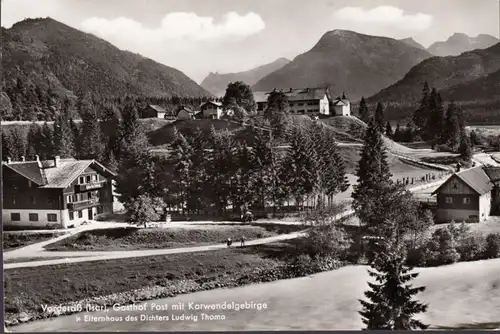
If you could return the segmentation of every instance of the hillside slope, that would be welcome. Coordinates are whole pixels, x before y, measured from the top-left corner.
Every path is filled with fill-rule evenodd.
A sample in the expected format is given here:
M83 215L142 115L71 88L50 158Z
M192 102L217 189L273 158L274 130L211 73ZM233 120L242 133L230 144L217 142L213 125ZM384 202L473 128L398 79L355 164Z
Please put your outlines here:
M373 105L380 101L387 105L386 116L392 120L409 117L418 104L421 97L423 83L427 81L430 86L442 91L442 95L445 100L453 99L459 101L465 106L465 114L468 121L475 123L500 122L500 113L496 107L499 103L498 94L494 92L498 85L494 83L498 76L496 72L500 70L500 42L492 47L482 50L480 49L464 53L458 56L438 57L433 57L422 62L414 67L399 81L367 99L368 103Z
M165 96L210 96L210 94L177 69L160 64L152 60L130 52L120 50L104 40L85 33L49 18L43 19L27 19L14 25L9 29L2 28L2 63L5 79L3 89L9 96L14 109L31 107L35 104L30 95L35 91L36 95L47 95L57 98L64 96L72 97L80 93L90 92L94 95L109 96L121 96L129 94Z
M470 37L465 34L461 33L455 33L445 41L436 42L431 45L427 50L434 55L439 56L454 56L459 55L464 52L470 51L476 49L484 49L492 46L500 42L498 38L485 34L481 34L475 37Z
M425 50L425 47L419 43L414 40L413 38L409 37L410 38L400 39L400 41L405 43L409 45L417 48L423 50Z
M382 89L402 78L410 68L431 56L428 52L409 45L404 42L389 38L365 35L350 31L340 30L335 30L325 33L315 46L310 50L296 57L291 63L263 78L253 86L253 91L268 90L275 88L289 89L287 88L329 86L333 95L341 94L343 90L351 99L356 100L363 96L370 96Z
M217 96L223 96L229 82L242 81L251 86L267 75L281 68L291 61L285 58L281 58L273 62L266 64L250 70L241 72L223 74L215 73L211 73L202 81L201 86L208 91Z

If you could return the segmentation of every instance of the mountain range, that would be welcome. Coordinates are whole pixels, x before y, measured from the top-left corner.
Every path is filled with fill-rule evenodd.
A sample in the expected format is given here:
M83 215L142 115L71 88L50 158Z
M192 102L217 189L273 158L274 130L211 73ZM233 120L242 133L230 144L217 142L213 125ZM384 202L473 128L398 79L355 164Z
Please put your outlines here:
M500 43L497 44L486 49L478 49L463 53L457 56L437 57L430 58L415 66L400 80L367 99L368 104L374 104L378 102L383 102L387 104L387 114L389 118L394 119L409 117L411 113L411 107L415 107L421 97L422 88L424 82L439 90L444 100L449 101L453 100L467 106L466 117L470 122L481 123L493 121L500 122Z
M344 91L353 100L372 95L403 77L411 67L432 56L426 51L391 38L366 35L344 30L335 30L325 33L312 49L296 57L288 64L258 81L253 87L253 91L270 90L276 88L284 89L302 87L324 87L328 86L333 94L340 94Z
M425 50L425 47L421 45L421 44L417 42L412 38L410 37L411 38L400 39L400 41L405 43L409 45L420 49Z
M432 54L438 56L455 56L459 55L464 52L470 51L476 49L484 49L492 46L499 42L500 40L490 35L485 34L481 34L475 37L469 37L468 35L461 33L455 33L445 41L441 41L433 43L427 50Z
M24 87L35 86L51 90L60 95L74 96L80 92L91 92L95 94L121 96L128 94L160 95L165 96L179 95L186 96L210 96L211 94L177 69L163 65L143 56L119 49L108 42L93 35L82 32L50 18L29 19L16 23L9 29L2 28L2 40L3 66L5 82L2 91L11 91L19 79Z
M229 82L242 81L251 86L258 82L260 79L290 63L290 60L284 58L280 58L272 62L247 71L233 73L221 74L212 72L202 81L201 86L208 91L217 96L223 96Z

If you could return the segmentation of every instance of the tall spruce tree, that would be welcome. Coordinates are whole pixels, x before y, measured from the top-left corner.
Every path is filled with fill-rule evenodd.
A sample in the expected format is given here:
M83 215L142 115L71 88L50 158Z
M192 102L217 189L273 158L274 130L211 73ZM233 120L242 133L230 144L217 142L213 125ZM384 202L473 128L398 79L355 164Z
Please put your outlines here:
M389 121L387 121L385 129L385 135L389 138L393 138L394 136L393 130L391 125Z
M472 147L470 139L464 132L461 137L461 141L459 149L459 151L461 159L467 162L470 162L472 158L473 153L472 152Z
M356 170L356 174L358 178L358 182L352 194L355 206L359 206L363 204L365 196L368 190L378 187L390 182L391 172L387 160L387 155L382 137L381 136L378 126L374 120L371 120L368 124L364 138L364 142L360 160Z
M191 189L190 176L192 165L191 159L192 153L192 149L185 137L174 128L174 140L171 146L172 150L173 177L172 181L173 185L173 190L176 194L177 202L176 204L182 208L186 208L189 198L189 190Z
M10 156L13 160L20 160L23 156L26 157L27 148L28 144L27 139L27 135L23 129L19 127L15 127L10 131L7 142L9 146L9 150Z
M252 169L253 159L254 161L253 151L248 146L246 142L242 142L237 144L236 154L233 175L231 195L231 201L234 208L247 208L252 204L255 189L254 188L254 183ZM241 214L244 214L243 209Z
M41 129L40 127L37 123L33 122L30 125L28 132L28 136L27 141L28 141L27 152L27 158L30 160L34 160L36 157L36 155L40 155Z
M425 82L423 86L422 92L422 96L421 101L419 107L415 111L413 117L413 122L416 126L419 129L424 129L427 123L427 119L429 112L429 103L430 91L429 86L427 82Z
M368 300L360 300L363 308L359 313L362 317L363 322L368 330L422 330L429 327L413 317L418 314L426 311L428 306L414 299L415 295L425 290L425 287L414 287L409 283L418 276L418 273L412 272L413 268L405 266L406 259L405 252L400 243L394 238L386 238L379 241L382 245L371 266L373 270L369 270L370 277L375 278L375 282L368 282L370 290L366 291L365 295Z
M454 151L458 150L461 140L462 133L463 131L462 122L459 111L457 107L453 101L451 101L448 106L446 114L444 139L447 145Z
M54 122L53 129L54 153L62 158L70 158L75 157L75 148L74 143L73 132L70 126L68 119L63 115L59 115Z
M359 106L359 110L358 112L360 119L366 123L369 121L370 117L369 109L368 108L364 97L362 97Z
M384 108L383 107L381 103L379 102L376 107L374 119L375 121L375 125L377 126L378 132L379 130L382 134L384 132L385 122Z
M267 102L267 107L264 112L264 116L269 122L274 134L277 139L285 138L286 134L291 122L289 115L289 105L287 96L283 92L279 91L274 91L269 94Z
M301 206L306 198L310 196L316 188L318 184L317 158L314 151L312 141L311 139L300 126L295 126L291 133L290 145L288 149L285 165L286 165L286 174L287 186L291 195L293 196L298 206Z
M39 154L42 159L51 159L54 157L53 136L53 132L46 121L42 126L41 132L41 136L40 149L41 149L40 154Z
M97 110L89 93L81 101L79 104L79 113L82 119L81 148L81 157L84 159L90 159L103 160L104 156L104 147L102 139L102 135Z

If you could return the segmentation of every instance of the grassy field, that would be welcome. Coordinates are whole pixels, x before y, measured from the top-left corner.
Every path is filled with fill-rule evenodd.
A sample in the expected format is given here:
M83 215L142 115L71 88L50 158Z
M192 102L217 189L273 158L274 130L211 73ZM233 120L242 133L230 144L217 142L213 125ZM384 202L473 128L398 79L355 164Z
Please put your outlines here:
M17 257L19 258L5 259L4 260L4 264L13 263L20 263L27 262L38 261L47 260L47 257ZM68 258L66 257L50 257L51 260ZM78 256L76 257L70 257L73 258L78 258Z
M115 331L153 331L157 330L186 331L304 330L357 330L363 327L359 314L360 306L358 299L363 299L363 293L367 288L368 275L366 266L348 266L336 270L307 277L262 284L257 284L231 289L223 289L201 292L154 301L159 304L189 303L208 304L224 302L244 303L245 302L266 303L267 309L252 309L239 311L229 310L214 311L215 314L223 314L226 319L215 321L201 321L200 311L183 311L198 316L198 321L177 321L157 322L153 321L119 322L75 322L75 315L49 320L35 322L13 327L14 331L96 331L100 330ZM416 286L426 286L426 291L418 295L419 299L428 304L428 311L419 317L433 328L491 328L497 326L500 318L500 259L486 261L468 262L434 268L416 269L421 274L415 281ZM164 315L176 313L172 311L148 311L126 312L111 311L105 312L107 316L148 315ZM103 316L104 312L95 312L94 316Z
M45 250L56 251L76 251L80 250L105 251L137 250L152 249L175 248L224 243L229 237L236 242L243 236L247 240L263 238L296 231L303 227L292 225L264 224L240 224L233 226L227 224L221 225L211 224L209 225L191 225L184 227L163 229L123 228L116 228L85 231L52 244L45 246Z
M89 262L80 263L5 270L4 274L5 290L5 313L16 313L22 311L37 311L42 304L54 305L95 296L100 296L137 289L162 283L166 280L183 279L206 279L222 275L249 272L259 268L271 268L279 263L279 259L291 246L287 243L277 243L268 245L228 249L206 252L174 254L166 256L158 256Z
M28 233L24 234L20 233L3 233L3 249L6 251L15 249L51 239L64 234L60 232L54 233L39 233L41 234Z

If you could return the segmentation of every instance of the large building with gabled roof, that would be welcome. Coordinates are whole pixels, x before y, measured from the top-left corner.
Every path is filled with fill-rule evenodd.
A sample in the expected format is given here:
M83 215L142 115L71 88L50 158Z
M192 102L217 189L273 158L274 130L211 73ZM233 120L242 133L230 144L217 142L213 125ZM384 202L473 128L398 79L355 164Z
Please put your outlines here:
M50 228L63 228L79 225L83 222L93 220L100 214L112 213L114 200L112 182L115 174L97 161L89 160L61 159L57 157L51 160L40 160L38 158L34 161L12 161L2 162L3 180L3 199L2 218L4 226Z

